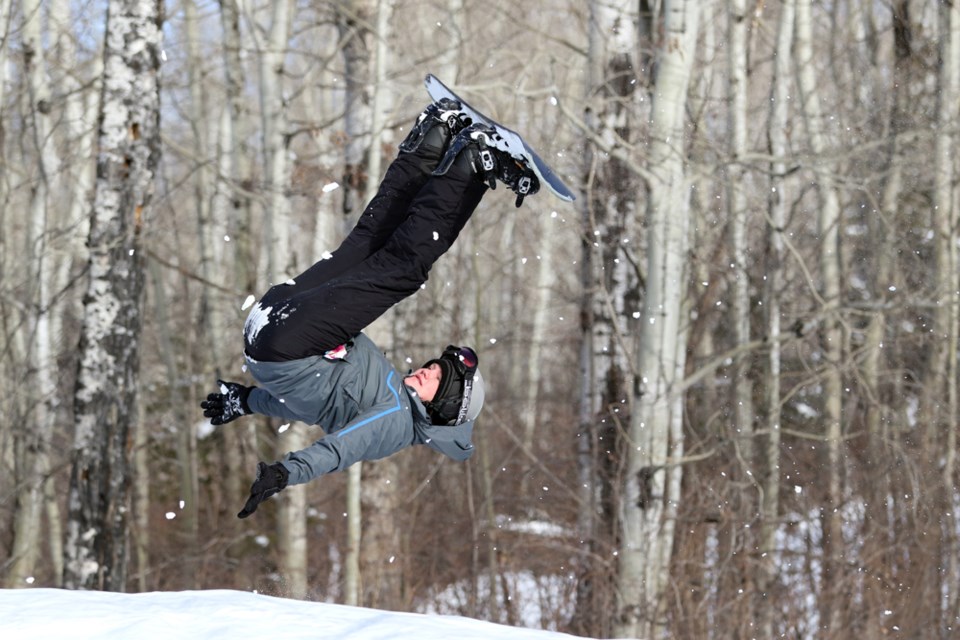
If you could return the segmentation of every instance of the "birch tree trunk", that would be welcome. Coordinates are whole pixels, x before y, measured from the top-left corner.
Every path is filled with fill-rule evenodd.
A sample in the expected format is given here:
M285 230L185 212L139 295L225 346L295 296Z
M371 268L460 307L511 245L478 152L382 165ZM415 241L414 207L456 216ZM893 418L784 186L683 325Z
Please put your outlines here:
M370 178L365 172L366 165L365 158L370 149L371 124L372 120L370 86L372 55L369 44L370 22L376 8L375 0L336 0L336 17L344 60L346 92L344 97L346 145L345 150L346 162L344 174L344 234L352 229L355 218L365 203L360 201L366 192L366 181Z
M253 246L255 236L252 225L253 209L251 196L253 184L251 161L253 153L248 140L254 128L245 90L246 71L241 54L245 37L241 27L241 3L237 0L220 0L220 15L224 41L223 48L223 62L227 112L226 117L225 146L220 155L221 165L218 173L221 178L219 189L226 197L224 221L232 249L223 256L224 282L235 282L239 291L253 293L258 289L256 261ZM230 495L244 496L249 488L249 472L256 466L256 423L252 420L235 428L224 429L221 456L225 470L226 492Z
M192 131L192 151L196 165L192 176L198 236L201 240L198 244L201 276L209 282L213 275L210 253L211 245L206 239L210 237L210 172L207 160L209 153L209 133L206 91L204 87L204 78L198 10L194 0L186 0L183 4L188 73L189 105L187 113ZM171 349L163 349L172 404L176 407L178 436L177 441L177 455L180 468L180 499L182 503L181 515L183 519L184 539L188 557L194 557L197 551L199 528L199 483L197 461L197 441L194 423L185 412L182 402L177 402L173 395L178 374L171 344ZM203 286L200 295L200 326L207 331L200 338L204 344L211 346L210 354L216 358L219 339L214 337L211 324L207 321L211 308L209 289ZM167 339L170 328L166 325L166 306L161 300L164 295L163 286L156 274L158 331L161 335L161 343ZM151 265L152 276L156 267Z
M820 101L817 72L813 65L813 41L811 0L797 0L795 48L799 90L802 101L802 114L814 160L811 169L815 175L819 197L817 217L819 237L820 297L828 312L821 331L821 344L824 366L822 379L823 421L825 428L822 456L826 484L827 504L821 509L824 563L822 583L825 589L834 583L840 572L844 546L839 508L842 504L842 387L841 372L844 340L839 310L841 289L840 240L840 203L833 179L837 168L825 158L829 143ZM838 601L824 592L820 594L821 628L833 635L840 626Z
M729 46L728 58L730 111L729 116L729 165L726 183L729 213L731 249L733 256L733 294L732 299L734 332L737 347L750 342L750 287L748 270L749 262L747 236L747 207L745 190L749 188L747 171L742 159L747 151L747 93L748 27L750 23L747 13L746 0L729 0L728 20ZM734 394L735 437L740 444L743 460L752 461L753 388L749 376L748 356L741 354L734 358L733 376Z
M264 223L265 245L265 270L267 282L273 284L284 281L296 274L298 259L290 241L290 206L287 194L289 180L288 143L288 131L286 107L285 64L293 5L291 0L279 0L272 3L271 18L268 39L260 60L262 130L266 197Z
M632 341L629 337L630 314L638 307L637 274L631 272L636 261L626 253L639 245L635 236L639 194L638 179L622 160L594 153L588 148L584 155L585 196L582 202L582 278L583 282L581 350L582 370L581 414L577 438L583 501L579 518L585 547L581 555L586 575L578 587L579 632L606 635L610 632L610 617L602 613L614 606L612 571L600 560L615 543L619 526L616 504L620 490L625 420L629 420L633 381L631 363ZM634 134L638 92L648 84L641 78L636 63L639 35L636 25L639 18L636 4L628 1L606 2L592 0L589 4L587 79L585 90L589 124L603 141L629 144Z
M669 462L683 456L683 442L677 431L682 419L682 396L676 388L682 380L685 360L683 333L686 324L679 315L686 289L686 259L689 211L689 191L684 162L684 111L698 28L699 4L692 0L664 3L664 41L659 48L650 137L650 200L647 213L648 229L647 283L641 322L637 369L642 377L630 423L628 456L623 499L623 538L618 567L618 602L615 630L619 636L659 637L663 631L680 480L682 476L681 466Z
M960 2L940 3L940 57L935 174L934 218L937 285L936 290L938 301L935 317L936 352L944 355L933 359L934 370L927 384L945 392L945 406L941 409L942 417L937 424L936 449L943 452L941 503L937 509L942 513L951 513L956 507L956 473L958 414L958 334L960 330L960 217L960 190L958 186L957 145L959 141L960 106ZM937 572L941 582L937 593L947 594L940 627L950 628L954 623L960 603L957 586L960 579L960 550L956 549L957 532L954 518L944 528L941 557L945 556L946 567Z
M401 507L401 464L396 458L386 458L363 467L365 478L362 489L362 510L367 515L362 543L363 605L377 608L398 609L404 607L402 570L404 563L397 560L401 554L400 528L395 525L395 518ZM369 85L367 91L370 96L369 147L366 154L366 175L363 201L361 206L370 201L376 193L382 173L382 145L388 90L387 82L390 59L390 26L394 8L394 0L377 0L371 8L371 21L374 27L372 52L372 72L368 78ZM391 326L395 322L396 314L392 309L366 329L373 340L387 353L395 353L395 348Z
M781 411L781 298L784 285L785 240L789 204L786 178L792 78L790 54L793 42L794 24L794 0L783 0L778 24L768 130L770 154L774 160L770 166L771 184L768 208L770 217L768 233L769 255L765 301L769 352L765 399L767 407L766 424L767 434L759 451L761 475L758 480L762 490L759 509L758 559L755 578L756 590L756 614L759 637L774 638L777 625L778 604L772 591L777 582L780 561L777 556L777 533L779 522Z
M11 6L12 0L0 0L0 46L0 153L5 151L2 144L6 137L7 107L6 92L10 70L10 34L14 28ZM3 171L0 175L0 203L6 205L10 188L11 172ZM6 272L6 266L7 246L13 244L9 233L4 233L0 238L0 269ZM0 228L7 229L7 207L3 205L0 209ZM12 455L12 450L0 447L0 461L5 461L8 455ZM4 308L0 306L0 320L5 320Z
M168 311L170 307L158 263L152 259L146 268L153 287L153 314L161 356L166 372L167 403L171 406L177 427L176 447L179 476L179 501L183 524L178 527L178 536L183 553L182 562L186 584L192 589L200 588L197 559L199 554L198 541L199 528L197 502L199 498L196 439L193 429L194 422L184 402L176 397L178 391L176 382L180 376L176 362L173 340L174 331ZM149 478L149 465L137 465L138 480L140 473ZM138 487L134 493L139 498L144 492ZM133 440L144 439L138 434L133 434ZM145 503L142 508L150 508Z
M309 562L309 541L307 527L307 485L289 487L294 491L286 491L286 499L280 503L278 511L278 531L281 573L283 577L286 597L301 599L307 599L309 592L308 574ZM282 432L278 442L278 454L302 449L310 445L306 425L297 423Z
M348 233L362 204L360 200L366 192L366 179L363 159L369 150L368 139L372 119L368 92L371 58L368 41L370 18L374 9L371 0L336 0L336 18L344 60L346 92L344 97L346 142L343 193L344 234ZM345 558L344 602L356 606L362 603L361 578L362 490L361 485L363 464L358 462L349 469L347 496L348 528L347 552Z
M290 185L289 136L286 69L286 59L294 6L292 0L280 0L272 4L267 40L260 58L261 89L260 93L266 198L264 219L266 279L268 284L275 284L293 277L305 267L291 239L291 206L288 195ZM289 488L278 510L278 546L286 593L291 597L304 598L307 593L306 485ZM279 455L306 445L304 429L299 426L291 430L283 429L287 435L277 442Z
M108 6L96 189L89 236L89 283L80 338L80 360L75 397L75 421L64 581L66 587L123 591L126 581L129 514L129 443L131 424L136 415L143 278L141 236L144 219L150 212L155 173L160 155L159 108L159 72L162 36L162 6L157 0L111 0Z
M727 197L729 242L732 268L731 315L732 333L736 348L747 344L751 341L749 269L753 262L748 243L748 213L747 194L755 188L745 158L747 153L748 41L750 20L746 0L729 0L727 10L728 53L727 57L729 114L729 155L725 185ZM730 476L735 488L731 494L731 508L737 514L729 525L722 525L720 531L722 549L720 557L731 558L721 577L720 590L730 593L751 580L746 550L757 548L754 532L741 524L751 521L759 509L759 497L753 491L755 475L753 383L750 374L751 351L742 351L733 358L731 370L732 388L727 396L732 405L729 435L734 457ZM746 598L741 605L720 614L721 627L747 630L746 623L754 619L751 599Z
M551 293L555 284L555 266L553 258L560 234L546 230L542 233L538 251L536 276L533 283L533 319L528 339L530 350L527 362L525 393L519 413L523 427L522 441L526 450L533 451L535 435L540 412L538 408L539 382L545 339L547 338L548 316L551 310ZM530 476L525 474L521 492L522 497L528 495L526 483Z
M896 583L894 554L888 531L889 512L898 509L902 493L894 488L891 474L879 470L895 468L894 434L890 432L886 405L880 400L886 396L880 382L886 363L884 344L888 344L886 310L891 284L899 281L895 276L896 257L894 243L897 232L895 227L903 192L904 146L901 141L909 129L911 70L911 48L907 44L912 38L908 10L909 0L898 0L892 8L893 56L889 92L891 98L887 165L881 198L879 215L870 215L869 226L873 250L870 270L872 293L882 308L871 314L865 331L862 377L871 399L865 411L869 462L878 471L868 490L864 523L864 556L875 559L870 577L872 583L864 589L864 637L878 637L896 624L886 613ZM886 73L885 60L881 60L880 73Z
M96 173L96 166L93 146L100 101L100 91L103 62L102 56L98 56L79 73L77 58L77 38L72 30L77 15L67 0L50 0L47 14L53 54L57 64L50 71L51 81L63 102L63 128L69 153L61 158L61 168L54 182L57 194L66 194L65 217L60 221L63 226L72 230L65 242L50 289L58 292L68 290L73 265L81 262L86 251L85 241L89 231L89 212ZM54 470L45 470L46 484L45 488L49 551L56 586L62 586L64 549L63 520ZM61 343L64 332L64 316L80 317L82 310L80 296L71 295L51 318L51 333L56 344Z
M57 216L51 186L59 172L59 159L54 148L50 118L51 93L46 78L43 40L41 36L41 6L37 0L26 0L22 6L23 18L22 43L28 94L26 119L29 123L30 138L37 162L30 201L28 247L32 249L35 316L29 355L34 364L34 379L29 383L38 398L31 427L15 433L15 440L19 441L16 479L23 488L18 491L11 556L12 563L6 581L8 587L26 586L25 580L35 573L44 494L43 487L48 465L47 457L59 400L54 378L56 363L51 327L53 307L50 289L54 284L52 275L56 272L53 251L49 250L49 241L57 224Z

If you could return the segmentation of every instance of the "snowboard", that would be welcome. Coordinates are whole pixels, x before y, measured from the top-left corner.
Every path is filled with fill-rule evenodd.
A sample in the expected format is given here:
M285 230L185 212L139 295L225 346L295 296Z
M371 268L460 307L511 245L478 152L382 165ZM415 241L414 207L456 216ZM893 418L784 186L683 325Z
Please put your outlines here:
M493 141L496 148L506 152L532 169L542 185L546 185L554 194L564 201L571 202L575 200L575 196L551 168L530 146L518 133L502 125L473 107L431 73L425 77L425 86L431 98L435 101L445 98L458 101L462 105L462 110L476 122L495 128L500 138Z

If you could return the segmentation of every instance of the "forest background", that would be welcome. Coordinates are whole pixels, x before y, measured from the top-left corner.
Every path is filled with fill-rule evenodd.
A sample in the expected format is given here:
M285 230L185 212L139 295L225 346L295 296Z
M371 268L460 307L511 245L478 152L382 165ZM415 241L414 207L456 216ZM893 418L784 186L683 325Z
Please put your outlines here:
M599 637L882 637L953 637L960 622L960 498L956 489L958 407L960 3L932 0L584 0L309 0L47 0L0 0L0 579L5 587L59 586L129 591L229 588L399 610L438 611ZM236 520L258 459L272 460L319 437L319 427L254 418L211 429L197 407L218 376L243 381L241 331L246 301L333 249L352 224L427 98L421 81L432 72L486 112L523 133L579 194L572 206L542 191L517 210L503 187L490 194L423 290L369 329L398 367L416 367L447 343L478 345L488 388L472 460L459 465L417 449L286 491L246 521Z

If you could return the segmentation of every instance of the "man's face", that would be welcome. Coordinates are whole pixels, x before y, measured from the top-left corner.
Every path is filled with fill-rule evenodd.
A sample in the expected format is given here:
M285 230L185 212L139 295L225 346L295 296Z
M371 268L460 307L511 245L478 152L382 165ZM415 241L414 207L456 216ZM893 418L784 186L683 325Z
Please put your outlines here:
M415 390L421 401L426 402L432 401L435 397L438 390L442 372L439 364L433 363L428 367L416 369L404 379L405 384Z

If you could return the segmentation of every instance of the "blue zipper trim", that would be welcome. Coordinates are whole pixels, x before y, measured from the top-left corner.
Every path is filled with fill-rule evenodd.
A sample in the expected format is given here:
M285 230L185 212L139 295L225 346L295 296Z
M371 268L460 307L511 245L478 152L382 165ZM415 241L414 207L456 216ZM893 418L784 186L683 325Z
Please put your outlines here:
M393 387L391 382L395 372L391 371L388 376L386 382L390 391L394 395L396 402L396 406L387 409L379 413L353 425L337 432L337 437L342 437L348 433L361 427L371 422L384 417L401 409L401 402L399 394Z

